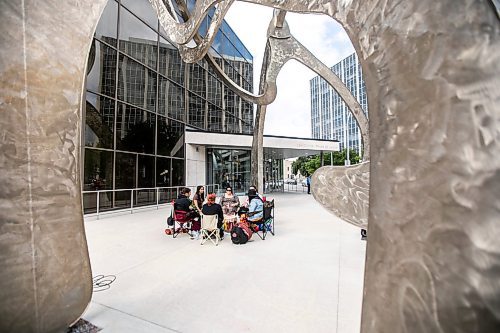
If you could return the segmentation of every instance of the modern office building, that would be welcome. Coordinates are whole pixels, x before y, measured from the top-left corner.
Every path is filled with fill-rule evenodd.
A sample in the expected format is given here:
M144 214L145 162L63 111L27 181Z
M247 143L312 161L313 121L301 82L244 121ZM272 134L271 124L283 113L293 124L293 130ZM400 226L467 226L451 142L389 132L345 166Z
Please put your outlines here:
M250 151L254 117L253 105L241 99L222 82L205 60L190 65L183 62L178 51L168 40L150 3L146 0L109 0L96 29L89 57L86 84L86 104L84 112L82 187L85 213L92 213L99 209L104 210L166 202L176 197L177 190L171 187L204 184L231 185L238 191L245 191L250 184ZM227 23L223 22L210 51L224 72L236 83L249 91L253 91L253 57ZM265 177L268 182L283 178L281 156L289 157L291 146L286 141L265 149ZM313 142L313 149L337 150L338 142ZM213 11L204 21L198 30L202 36L206 33ZM157 187L168 188L158 192Z
M318 76L310 80L311 102L311 125L313 138L329 140L339 140L341 149L347 148L354 149L361 155L361 134L356 121L344 102L337 93L325 80ZM368 117L368 108L365 84L362 75L362 69L358 59L357 54L353 53L330 68L344 83L358 101L363 109L366 116Z
M253 133L253 104L244 101L225 86L215 75L204 60L194 64L183 63L177 50L168 40L150 3L146 0L109 0L98 24L89 57L86 90L86 104L84 115L84 147L83 190L117 190L113 195L105 198L110 206L127 205L131 199L130 192L118 190L125 189L177 186L186 184L186 163L184 134L186 127L213 132L236 133ZM252 56L228 25L224 22L210 51L227 74L237 83L250 91L253 86L253 60ZM198 31L203 35L211 18L210 14ZM84 194L84 202L95 201Z

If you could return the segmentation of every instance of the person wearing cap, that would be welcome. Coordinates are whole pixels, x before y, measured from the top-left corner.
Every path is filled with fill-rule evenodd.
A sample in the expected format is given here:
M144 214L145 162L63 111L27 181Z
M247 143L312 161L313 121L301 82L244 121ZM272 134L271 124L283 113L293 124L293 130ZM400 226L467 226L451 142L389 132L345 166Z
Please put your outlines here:
M255 185L250 185L249 190L253 190L255 191L257 196L263 201L266 201L264 197L258 193L257 188ZM247 198L243 204L242 206L248 208L250 203L248 196Z
M248 216L248 220L250 223L254 223L259 221L262 220L263 216L263 201L258 195L255 189L249 189L248 193L249 209Z
M216 200L216 196L214 193L210 193L207 197L207 201L202 207L201 211L203 215L217 215L218 219L217 226L219 228L220 236L221 241L224 237L224 233L222 227L224 218L222 209L221 205L220 205L215 202Z

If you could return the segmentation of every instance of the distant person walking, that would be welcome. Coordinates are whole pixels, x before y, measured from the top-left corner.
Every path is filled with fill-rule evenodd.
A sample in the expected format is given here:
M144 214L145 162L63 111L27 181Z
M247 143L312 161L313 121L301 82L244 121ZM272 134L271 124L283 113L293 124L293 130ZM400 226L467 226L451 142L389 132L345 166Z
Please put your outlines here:
M310 191L311 181L311 177L309 176L307 176L306 181L307 189L307 193L310 194L311 194Z

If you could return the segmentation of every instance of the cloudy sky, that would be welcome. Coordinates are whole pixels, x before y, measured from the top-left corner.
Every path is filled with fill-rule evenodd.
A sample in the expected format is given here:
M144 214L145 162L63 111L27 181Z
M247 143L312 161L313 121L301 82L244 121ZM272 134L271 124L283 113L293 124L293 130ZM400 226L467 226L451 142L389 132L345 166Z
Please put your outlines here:
M276 100L268 107L265 126L265 134L279 135L311 138L309 80L317 75L296 61L289 61L280 72L277 80L278 92ZM341 26L331 18L321 15L287 13L286 18L293 36L317 56L325 64L330 67L355 51L347 35ZM227 21L254 57L254 87L258 87L258 81L266 39L266 33L273 11L269 8L239 1L235 1L226 15Z

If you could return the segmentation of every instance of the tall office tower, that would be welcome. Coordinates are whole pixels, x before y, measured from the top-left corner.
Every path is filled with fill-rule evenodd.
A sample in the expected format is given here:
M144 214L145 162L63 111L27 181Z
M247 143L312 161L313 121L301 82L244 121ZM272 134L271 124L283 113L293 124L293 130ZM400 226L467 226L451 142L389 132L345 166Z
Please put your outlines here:
M347 148L354 149L361 155L361 134L356 121L344 102L337 93L325 80L318 76L310 80L311 102L311 119L312 137L318 139L339 140L341 149ZM368 118L368 109L365 84L362 75L362 69L358 59L357 54L353 53L330 68L344 83L358 101Z

